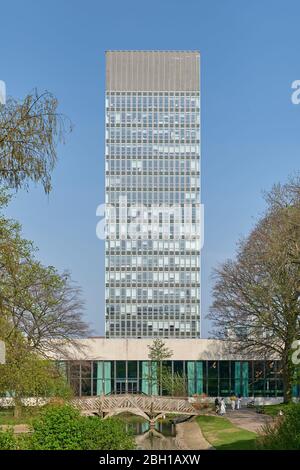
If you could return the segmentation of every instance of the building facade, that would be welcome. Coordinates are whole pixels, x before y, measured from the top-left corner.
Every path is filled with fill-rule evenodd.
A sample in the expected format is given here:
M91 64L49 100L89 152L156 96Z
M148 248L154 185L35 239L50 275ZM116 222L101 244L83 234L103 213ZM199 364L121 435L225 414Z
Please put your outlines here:
M105 149L106 165L105 169L106 177L106 338L141 338L145 337L184 338L196 338L200 336L200 186L200 58L198 52L156 51L107 51L106 56L106 145Z
M173 353L171 358L159 366L155 361L150 361L148 345L151 344L151 340L90 338L85 340L81 340L80 349L71 350L64 356L56 358L64 371L74 392L75 396L96 396L104 394L117 394L128 393L152 395L170 395L170 391L164 389L158 377L159 370L169 371L170 377L181 376L185 382L185 394L189 396L205 394L209 397L229 397L233 395L241 395L246 401L264 399L270 402L282 401L283 391L282 368L280 361L275 358L264 360L257 357L247 358L229 352L225 342L217 340L197 339L166 339L165 344ZM293 386L293 396L299 396L299 380L297 385Z

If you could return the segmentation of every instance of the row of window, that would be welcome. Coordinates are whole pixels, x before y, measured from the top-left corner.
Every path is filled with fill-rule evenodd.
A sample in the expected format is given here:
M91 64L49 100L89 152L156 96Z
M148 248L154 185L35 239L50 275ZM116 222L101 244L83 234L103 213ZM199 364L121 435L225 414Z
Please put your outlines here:
M200 280L200 273L196 271L192 272L187 271L179 272L153 272L149 271L141 272L117 272L113 271L109 272L106 272L106 283L110 282L112 286L114 282L119 283L119 282L138 283L161 283L179 283L183 284L187 283L191 284L192 283L197 284Z
M175 328L175 326L171 325L167 322L163 323L164 327L155 329L151 326L149 326L147 321L145 321L139 325L132 325L132 322L118 321L115 322L111 321L106 322L106 337L111 338L120 338L124 337L129 338L151 338L155 337L168 338L183 338L187 337L191 338L195 338L200 334L195 324L193 327L188 320L184 319L184 322L180 324L180 328Z
M125 315L149 317L156 317L163 316L171 318L171 317L182 316L182 317L191 315L192 316L198 315L199 311L199 305L194 303L186 304L172 304L172 303L161 305L149 304L151 305L139 305L127 303L125 304L111 304L107 306L106 311L106 316L112 315L116 315L120 316Z
M143 160L130 159L126 160L108 160L106 163L106 172L112 172L110 171L121 172L148 172L150 173L155 172L178 173L198 173L200 170L200 165L199 161L195 160L177 159L167 160L156 160L158 159L150 160Z
M109 240L105 242L105 246L106 250L113 249L117 251L119 250L124 251L130 251L130 253L141 250L149 252L150 251L156 251L163 252L167 250L170 251L180 251L185 252L182 254L188 254L188 250L194 251L200 249L199 241L182 240L176 241L167 241L145 240L123 240L109 241Z
M116 256L112 255L106 258L106 265L118 267L127 267L129 268L138 266L150 269L155 267L168 268L172 271L172 267L180 267L185 269L195 267L200 267L200 262L198 258L194 256L185 255L181 256L165 256L161 257L156 255L150 256L147 255L141 256L124 256L120 255Z
M134 175L114 176L106 177L105 180L106 187L111 187L114 191L117 186L121 186L125 188L132 189L136 187L145 187L149 190L152 186L160 189L160 191L168 189L169 191L174 190L178 191L182 190L186 187L191 187L195 188L199 187L199 178L195 176L191 176L188 174L180 176L178 175L175 176L167 175L154 176L150 175Z
M138 205L142 204L149 207L160 204L165 206L168 205L180 204L184 205L189 202L194 203L192 202L198 203L199 199L199 191L191 192L190 190L185 192L186 191L177 192L179 191L155 191L131 190L129 193L125 190L121 191L112 191L106 190L106 195L105 200L106 204L118 206L118 204L123 203L123 198L126 197L127 202L128 206L139 204Z
M142 145L130 144L112 144L106 147L106 154L109 158L109 155L115 155L113 156L123 155L127 158L138 156L147 156L156 157L160 155L165 156L176 156L177 159L181 155L194 155L198 157L200 149L199 145L170 144L160 145L153 145L146 144Z
M174 254L179 255L196 255L200 248L200 244L199 240L165 240L161 241L155 240L106 240L105 244L106 254L112 253L110 254L124 255L128 252L133 255L142 254L141 251L150 255L170 255ZM178 245L182 242L182 246Z
M134 330L130 331L130 330L124 328L120 330L121 329L113 329L106 325L106 338L124 338L124 337L132 339L149 338L160 338L164 339L169 338L174 338L178 339L189 338L193 339L199 337L199 331L195 329L190 331L177 331L179 330L171 331L168 329L161 331L154 332L151 330L148 331L147 328L142 329L138 330Z
M98 395L110 393L138 393L167 395L166 390L159 388L158 371L168 369L172 376L179 374L184 378L186 386L186 395L190 395L204 393L211 397L237 395L245 397L274 397L283 395L282 368L279 361L165 361L162 367L158 368L157 363L148 361L88 361L78 362L72 361L65 363L61 363L60 367L64 370L74 390L75 395L84 396ZM293 396L299 396L299 383L293 386Z
M146 94L142 95L130 94L115 95L107 94L106 99L106 108L121 108L128 107L149 108L153 107L155 108L159 107L170 108L199 108L200 104L200 98L196 96L186 95L178 96L170 94L160 95L156 95Z
M186 287L182 286L178 287L169 286L161 287L150 286L146 288L114 287L111 286L106 288L106 298L112 301L116 300L121 299L132 301L138 300L140 299L148 301L157 300L155 301L162 300L166 298L170 301L175 300L188 300L200 298L200 290L196 287Z
M179 113L180 112L172 113L148 112L144 113L138 112L107 112L106 119L107 128L116 126L117 128L121 127L134 128L156 128L167 127L172 129L178 129L178 127L193 128L199 129L200 118L198 113L189 112Z
M157 139L162 140L168 143L168 141L191 140L196 141L199 137L197 130L189 129L173 130L163 129L159 130L155 129L142 129L120 128L115 128L111 129L106 129L106 139L113 140L124 140L128 141L141 140L149 140L151 141Z
M134 95L138 97L143 96L157 96L161 97L168 96L173 96L177 97L182 96L193 97L197 97L201 94L200 93L199 91L171 91L173 90L167 91L158 91L160 92L154 91L119 91L107 90L106 92L106 96L108 97L129 96Z

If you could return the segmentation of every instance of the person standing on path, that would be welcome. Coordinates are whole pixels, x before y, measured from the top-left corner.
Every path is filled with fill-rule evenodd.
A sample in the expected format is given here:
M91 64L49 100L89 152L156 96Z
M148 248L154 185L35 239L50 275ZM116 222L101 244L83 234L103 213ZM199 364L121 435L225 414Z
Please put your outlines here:
M215 399L215 410L216 414L218 414L220 410L220 404L219 399L217 396Z
M235 410L236 402L236 397L234 396L232 397L231 398L231 406L233 412Z
M226 414L226 407L225 403L224 398L221 398L220 407L220 415L222 415Z

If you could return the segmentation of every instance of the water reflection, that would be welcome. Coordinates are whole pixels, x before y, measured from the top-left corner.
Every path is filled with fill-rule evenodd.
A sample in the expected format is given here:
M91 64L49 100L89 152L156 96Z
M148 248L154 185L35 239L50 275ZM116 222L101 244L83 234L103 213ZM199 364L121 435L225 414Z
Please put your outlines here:
M137 446L137 449L144 450L171 450L178 449L176 442L176 428L174 423L170 420L163 420L156 423L154 429L150 428L149 422L133 416L128 415L124 415L120 417L126 424L126 430L134 433Z

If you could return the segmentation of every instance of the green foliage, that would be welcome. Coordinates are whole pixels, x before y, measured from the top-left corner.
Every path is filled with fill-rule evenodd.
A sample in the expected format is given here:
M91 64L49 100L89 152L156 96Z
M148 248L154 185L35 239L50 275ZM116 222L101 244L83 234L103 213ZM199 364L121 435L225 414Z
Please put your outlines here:
M21 226L13 220L8 219L1 213L1 209L6 206L9 200L8 193L0 188L0 277L1 281L0 292L0 338L6 342L13 344L15 332L21 333L27 342L31 349L45 356L55 348L61 350L68 342L88 334L88 327L82 319L83 307L80 290L72 281L69 274L65 272L60 273L52 266L43 266L36 258L36 249L32 243L22 237Z
M20 102L12 98L8 98L6 105L0 107L0 181L12 188L16 189L23 188L27 189L30 181L41 182L46 193L51 191L51 175L57 159L56 149L58 141L63 141L67 130L71 130L71 125L64 115L57 113L58 101L50 92L39 93L35 90L26 96L24 100Z
M300 450L300 404L291 404L285 406L283 409L283 416L278 416L275 421L264 426L262 434L258 440L258 444L259 448L267 450Z
M284 413L286 408L290 406L290 404L280 403L281 404L257 406L256 409L259 413L261 413L274 417L278 416L280 411L281 411Z
M135 447L132 434L126 430L125 425L121 420L114 418L109 418L105 420L102 420L95 416L96 417L81 418L83 426L82 449L89 450L129 450Z
M213 289L213 301L210 311L209 317L213 322L214 328L213 335L227 341L228 350L244 354L254 354L263 357L271 357L275 354L281 361L284 398L285 403L291 402L293 381L296 370L293 358L294 344L300 337L300 289L299 285L300 273L300 177L285 185L276 187L267 195L268 204L267 209L248 236L238 244L235 259L226 261L215 270L215 283Z
M155 338L157 339L154 339L152 344L147 346L149 351L148 355L150 360L155 361L162 361L168 359L173 356L173 351L168 348L163 340L159 338Z
M173 396L182 397L187 396L187 383L183 375L177 372L173 373L166 367L162 366L161 379L162 384L162 388L166 391L169 396Z
M125 424L116 419L111 419L103 420L98 417L84 417L80 416L79 412L69 405L53 405L45 407L39 418L33 421L33 433L30 440L30 448L34 450L120 450L134 449L134 441L132 436L126 431Z
M30 443L33 450L79 450L81 447L81 440L82 434L80 428L80 413L72 407L67 405L61 406L46 406L39 418L33 421L33 433Z
M1 431L0 429L0 450L15 450L18 448L17 443L17 441L13 433L13 430L11 429L7 429L9 430Z
M32 397L46 397L57 396L66 398L70 397L71 392L66 380L53 363L40 357L29 349L26 342L21 335L14 333L12 342L7 343L7 351L6 363L0 366L0 393L11 392L14 397L16 406L21 413L21 399L27 396Z
M45 360L49 352L61 351L68 344L77 338L86 334L88 330L87 326L81 319L83 310L80 295L80 290L72 284L70 277L67 273L60 274L53 266L44 266L35 259L36 250L31 242L22 238L20 225L16 222L7 218L1 213L1 209L5 207L9 201L9 194L0 187L0 340L4 340L6 347L6 364L0 366L0 394L10 393L15 397L16 411L16 417L21 411L21 399L28 396L57 396L70 397L70 390L66 383L65 378L61 375L50 361Z

